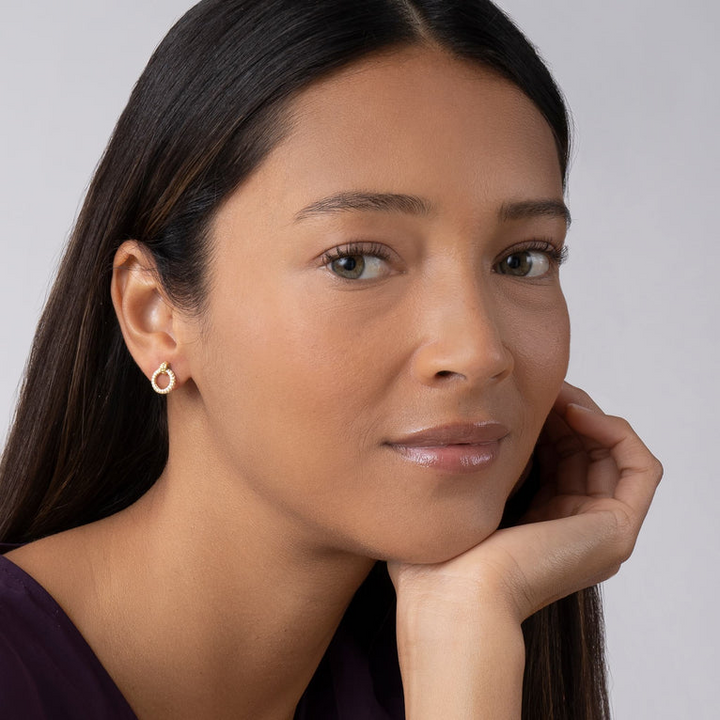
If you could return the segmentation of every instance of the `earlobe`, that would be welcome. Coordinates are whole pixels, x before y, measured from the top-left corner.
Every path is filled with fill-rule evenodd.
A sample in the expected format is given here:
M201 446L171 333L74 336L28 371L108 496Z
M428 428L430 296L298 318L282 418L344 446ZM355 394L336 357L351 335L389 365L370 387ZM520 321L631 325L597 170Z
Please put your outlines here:
M177 345L174 329L176 317L175 308L165 297L154 260L149 250L138 241L130 240L124 242L117 251L114 259L111 286L111 296L122 334L129 351L145 375L150 378L163 361L178 366Z

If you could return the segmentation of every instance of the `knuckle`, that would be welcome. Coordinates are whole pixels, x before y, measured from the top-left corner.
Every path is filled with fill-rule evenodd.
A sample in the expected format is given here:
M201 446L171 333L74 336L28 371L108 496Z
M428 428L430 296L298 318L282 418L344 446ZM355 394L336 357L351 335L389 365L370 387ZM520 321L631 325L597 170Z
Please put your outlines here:
M614 521L615 525L613 533L614 537L614 552L621 564L627 560L631 555L635 547L637 536L637 531L636 524L628 513L618 512L614 514Z
M625 562L630 558L635 547L636 541L635 536L626 538L621 542L619 550L620 560L621 564Z
M576 392L580 397L581 398L587 402L592 403L593 405L595 404L590 395L584 390L580 388L576 387Z
M661 480L664 474L664 468L661 462L657 458L653 456L653 462L652 467L653 473L656 477L658 485Z
M594 585L605 581L616 575L619 571L622 565L623 564L619 562L608 564L603 570L594 580Z
M633 428L629 421L626 418L618 416L613 416L613 420L622 427L626 434L634 434Z

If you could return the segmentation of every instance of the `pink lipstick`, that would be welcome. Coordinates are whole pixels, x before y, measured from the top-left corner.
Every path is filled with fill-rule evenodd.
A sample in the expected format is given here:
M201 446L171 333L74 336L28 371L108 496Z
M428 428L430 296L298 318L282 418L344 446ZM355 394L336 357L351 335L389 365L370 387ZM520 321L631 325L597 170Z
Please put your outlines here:
M475 472L491 464L499 454L501 440L509 434L508 428L497 422L480 421L475 423L457 422L428 428L413 432L403 437L389 441L388 445L405 459L418 465L442 470L454 473L468 473Z

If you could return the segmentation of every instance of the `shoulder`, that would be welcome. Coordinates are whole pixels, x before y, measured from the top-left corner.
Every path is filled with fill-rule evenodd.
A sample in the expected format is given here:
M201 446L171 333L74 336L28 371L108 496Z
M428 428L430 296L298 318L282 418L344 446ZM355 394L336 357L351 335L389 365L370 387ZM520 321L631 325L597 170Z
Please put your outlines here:
M42 538L5 552L4 557L15 569L14 575L27 587L31 588L30 595L35 600L42 598L42 606L47 610L60 610L71 618L75 626L83 628L84 615L92 614L93 608L88 606L88 601L92 596L95 580L92 574L92 554L96 548L95 538L84 527L79 527Z
M32 668L28 663L28 652L32 653L32 649L22 642L18 632L11 630L12 624L16 618L8 610L3 599L0 599L0 705L3 709L3 716L9 719L22 718L36 719L50 717L47 713L48 708L44 707Z
M3 708L3 717L32 719L50 717L48 704L50 688L43 685L43 679L57 676L57 666L60 661L57 653L63 650L57 643L57 618L53 617L52 608L32 585L32 579L25 576L22 570L0 555L0 704Z
M98 717L131 720L136 717L76 627L51 595L30 575L10 558L23 556L14 551L6 556L0 555L0 704L3 720L42 720L63 717Z
M37 581L42 587L47 588L55 595L57 590L77 583L77 579L75 570L78 566L78 541L77 529L52 535L15 547L4 552L4 558ZM7 546L0 546L0 552L3 552L2 548Z

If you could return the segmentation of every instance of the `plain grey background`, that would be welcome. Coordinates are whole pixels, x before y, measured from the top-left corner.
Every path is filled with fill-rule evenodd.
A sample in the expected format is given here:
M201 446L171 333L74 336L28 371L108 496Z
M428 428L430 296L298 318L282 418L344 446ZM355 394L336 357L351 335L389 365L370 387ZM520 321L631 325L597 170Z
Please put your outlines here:
M718 445L718 312L720 308L717 205L720 198L720 54L716 37L720 22L720 5L701 0L678 3L646 0L505 0L501 3L539 48L569 100L576 124L575 149L568 199L575 220L569 236L570 260L562 270L573 326L570 381L588 390L608 413L626 416L665 467L665 476L631 559L604 586L613 708L616 720L710 720L720 717L717 695L720 638L717 608L720 482L714 456ZM193 3L180 0L46 0L29 3L4 3L0 37L2 250L3 270L0 286L0 440L5 436L35 325L66 238L91 175L133 85L151 53L171 25Z

